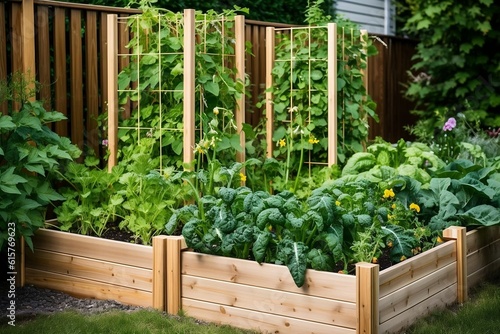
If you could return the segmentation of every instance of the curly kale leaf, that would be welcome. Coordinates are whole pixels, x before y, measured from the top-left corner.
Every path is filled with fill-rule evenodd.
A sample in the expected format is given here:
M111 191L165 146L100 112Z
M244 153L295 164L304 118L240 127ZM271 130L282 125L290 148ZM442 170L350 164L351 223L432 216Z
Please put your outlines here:
M266 226L271 225L283 225L285 222L285 218L279 210L280 209L274 208L268 208L259 213L258 217L257 215L256 226L261 230L263 230Z

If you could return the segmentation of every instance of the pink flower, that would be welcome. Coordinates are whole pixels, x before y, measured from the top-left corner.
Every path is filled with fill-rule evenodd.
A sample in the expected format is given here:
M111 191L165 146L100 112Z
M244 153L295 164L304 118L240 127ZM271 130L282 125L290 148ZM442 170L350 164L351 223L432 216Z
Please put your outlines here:
M456 127L456 119L452 117L447 120L443 127L443 131L450 131L454 128Z
M103 141L102 139L102 145L104 146L108 146L109 142L108 139L104 139Z

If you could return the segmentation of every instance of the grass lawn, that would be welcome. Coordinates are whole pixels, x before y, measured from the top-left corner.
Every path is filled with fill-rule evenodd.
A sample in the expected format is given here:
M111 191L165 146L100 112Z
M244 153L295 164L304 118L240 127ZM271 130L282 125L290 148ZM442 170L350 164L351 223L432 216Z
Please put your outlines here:
M62 333L74 334L87 333L131 333L157 333L180 334L202 333L213 334L249 334L254 332L223 326L201 323L187 317L172 317L153 310L142 310L131 312L109 312L91 316L78 314L74 312L64 312L51 315L38 316L32 319L16 320L16 327L7 326L4 320L0 326L0 333L23 333L27 334ZM500 275L493 280L478 287L471 292L469 301L463 305L457 305L452 308L434 313L418 322L402 333L410 334L495 334L500 332Z

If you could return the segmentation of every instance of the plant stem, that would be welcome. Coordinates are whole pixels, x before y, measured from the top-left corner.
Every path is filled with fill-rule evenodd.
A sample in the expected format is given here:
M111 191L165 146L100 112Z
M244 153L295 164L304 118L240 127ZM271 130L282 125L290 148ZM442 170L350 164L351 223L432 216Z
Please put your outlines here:
M301 148L300 159L299 164L296 177L294 186L293 191L295 193L297 189L299 180L302 167L304 158L304 151L303 144ZM301 136L301 143L302 141L302 134Z

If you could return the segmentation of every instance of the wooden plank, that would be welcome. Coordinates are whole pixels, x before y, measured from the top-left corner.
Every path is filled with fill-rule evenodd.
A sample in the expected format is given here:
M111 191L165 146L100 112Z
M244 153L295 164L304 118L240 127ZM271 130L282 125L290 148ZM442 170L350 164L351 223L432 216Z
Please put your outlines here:
M70 13L70 73L71 93L70 97L71 105L71 113L69 117L71 128L71 135L72 143L78 146L82 151L84 147L84 132L83 109L83 82L82 59L82 30L81 21L82 19L80 10L73 9ZM78 159L82 160L83 156Z
M52 110L51 99L51 73L50 73L52 66L50 58L50 43L49 20L49 14L48 7L42 6L37 6L36 10L37 34L36 32L37 40L37 80L40 84L39 91L39 100L43 102L44 108L47 110Z
M467 274L471 274L485 267L489 266L489 264L497 260L500 256L500 240L496 240L498 241L485 245L487 246L481 248L474 252L469 254L467 257L468 269Z
M356 308L354 303L350 303L311 296L262 288L254 286L191 276L187 275L182 275L182 297L185 298L255 311L296 318L333 325L354 328L356 324Z
M23 73L23 64L21 54L22 56L22 10L21 3L11 3L11 18L10 23L11 35L10 33L11 41L11 69L10 73ZM19 110L21 106L20 101L14 101L12 106L13 110Z
M181 250L183 245L182 241L184 240L182 236L169 236L167 240L166 279L167 283L167 313L177 315L181 308Z
M379 316L378 306L379 296L379 267L380 266L368 263L358 263L356 266L356 293L357 297L356 306L357 322L356 329L357 333L378 334Z
M426 275L455 261L456 259L456 246L454 241L448 241L434 248L393 266L380 272L380 298L381 298L392 292L417 280Z
M493 262L492 262L487 266L480 269L468 275L467 281L468 285L468 289L474 287L481 282L485 280L485 279L494 275L497 275L500 270L500 258L496 258L498 259Z
M85 80L86 112L86 122L87 146L99 157L99 130L97 120L99 113L99 94L98 71L98 51L97 47L98 43L97 18L97 12L93 11L89 11L86 13L85 28L85 59L86 75Z
M241 81L244 86L245 84L245 18L242 14L235 17L235 67L237 71L236 78L237 81ZM235 114L237 130L240 136L240 144L242 151L236 153L236 160L239 162L245 162L245 134L243 130L243 125L245 122L245 100L246 96L244 91L237 100L236 116ZM244 173L244 169L240 172ZM245 185L243 181L241 185Z
M467 299L468 294L467 273L467 243L466 228L464 227L451 226L443 231L443 238L448 239L456 240L456 255L457 263L456 267L457 271L456 273L458 290L457 293L457 298L459 303L464 303Z
M121 287L85 279L27 268L27 278L26 283L35 285L36 287L51 289L63 292L79 298L93 298L105 300L115 300L125 304L147 307L152 307L152 293L140 290Z
M337 28L335 23L329 23L328 28L328 88L327 86L328 94L328 166L331 166L337 163L337 134L338 130L337 125L337 107L338 103L337 92Z
M118 63L117 59L118 47L117 15L113 14L108 15L106 20L107 26L107 34L106 38L107 42L107 89L108 123L108 148L109 152L108 163L108 171L111 171L113 167L117 165L118 137L118 87L117 83L118 73Z
M194 159L193 149L195 145L195 12L191 9L185 9L184 12L184 96L183 105L184 109L183 120L183 133L184 137L183 141L183 162L186 164L190 164Z
M68 90L67 85L67 58L66 45L65 10L62 8L54 8L54 72L55 90L54 94L55 98L54 104L55 110L60 112L66 116L68 115L67 104L67 94ZM55 130L59 135L67 137L68 135L68 120L60 121L55 124Z
M152 260L153 258L151 246L140 245L94 237L53 230L39 229L33 239L35 250L45 250L101 260L111 262L148 269L152 269Z
M138 9L129 8L125 8L106 6L90 4L75 3L47 0L35 0L36 4L54 7L66 8L84 10L91 10L103 12L108 13L119 13L138 14L143 12Z
M443 268L439 269L428 275L380 299L379 306L380 322L384 322L411 308L437 293L453 285L456 285L457 280L456 273L457 267L456 263L452 263Z
M166 280L167 262L166 264L167 256L167 236L160 235L153 237L153 291L153 308L163 311L166 311Z
M500 239L500 226L491 226L491 227L475 229L467 233L467 253L469 254L474 252L499 239Z
M51 272L110 284L118 286L142 290L148 292L152 292L152 271L148 269L140 268L99 260L43 250L35 250L35 252L29 251L26 254L26 262L28 268Z
M355 329L328 325L303 320L295 318L279 316L266 313L226 306L183 298L182 301L183 309L188 316L203 320L220 324L229 324L232 326L247 329L252 329L264 333L298 333L296 334L317 333L356 334Z
M267 89L273 86L273 81L272 70L274 66L275 54L275 29L272 27L266 27L266 46L266 71L265 78L266 86L266 91L265 95L266 101L265 118L266 116L266 140L267 146L266 150L267 152L266 157L270 158L273 157L273 140L272 140L274 128L274 115L273 100L274 98L272 92L267 91Z
M37 71L35 63L35 26L34 5L33 0L22 0L22 22L21 26L22 50L21 54L24 78L27 83L27 89L32 92L35 92L35 87L36 73ZM36 99L36 95L34 94L28 97L28 99L33 101Z
M379 331L381 333L397 333L413 324L416 320L429 314L436 310L445 308L447 306L453 304L456 300L456 292L457 288L455 284L434 295L413 307L403 312L387 321L380 324Z
M356 300L356 280L355 276L341 274L321 271L307 270L305 285L299 289L295 284L287 267L273 264L259 264L253 261L209 255L185 251L182 254L182 274L257 286L264 288L273 289L295 293L304 294L354 303Z
M105 113L107 104L107 72L108 68L107 45L107 14L101 12L100 16L99 37L100 42L99 45L99 63L100 69L99 74L100 100L100 109L99 114Z
M1 1L0 6L0 45L5 46L7 45L7 35L5 23L6 22L5 7L5 3ZM0 82L6 82L8 76L7 71L7 47L0 47ZM0 101L0 114L8 114L8 106L7 101Z

